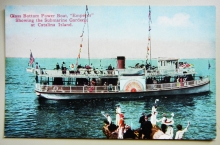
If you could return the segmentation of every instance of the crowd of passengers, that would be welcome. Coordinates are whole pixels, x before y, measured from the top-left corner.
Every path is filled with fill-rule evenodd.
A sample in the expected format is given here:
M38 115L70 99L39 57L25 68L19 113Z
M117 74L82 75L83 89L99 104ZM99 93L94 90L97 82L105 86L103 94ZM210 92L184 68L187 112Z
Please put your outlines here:
M159 77L155 78L157 77L150 77L146 79L146 84L154 84L169 83L176 82L180 82L185 80L186 81L190 81L194 80L193 76L191 75L186 75L184 76L177 76L173 78L170 77L172 76Z

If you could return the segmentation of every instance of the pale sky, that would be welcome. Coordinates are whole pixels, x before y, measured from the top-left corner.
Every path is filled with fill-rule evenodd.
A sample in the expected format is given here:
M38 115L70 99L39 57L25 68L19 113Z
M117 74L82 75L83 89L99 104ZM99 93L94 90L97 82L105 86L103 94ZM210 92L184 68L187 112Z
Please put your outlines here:
M84 24L83 22L70 22L71 18L76 19L85 17L72 17L71 13L76 15L85 14L86 6L6 6L5 13L5 23L6 57L29 57L30 48L35 58L76 58L79 52L81 40L81 36ZM163 57L194 58L215 58L216 40L216 10L214 6L151 6L151 17L152 21L151 26L151 53L152 58ZM149 30L148 32L149 22L148 20L149 6L88 6L88 10L91 17L89 17L89 40L90 58L115 58L118 56L124 56L127 58L146 58ZM17 16L21 15L21 19L27 19L22 18L23 14L35 15L39 15L42 20L41 14L48 15L53 15L57 16L57 14L67 15L67 24L73 23L71 27L59 27L57 23L51 22L49 23L57 25L54 27L39 27L37 22L15 22L15 18L11 18L13 14ZM82 47L81 58L88 58L88 32L87 25L85 25ZM47 22L39 22L46 25ZM31 27L31 24L35 24L35 27ZM37 18L28 18L34 20ZM56 17L52 19L60 19Z

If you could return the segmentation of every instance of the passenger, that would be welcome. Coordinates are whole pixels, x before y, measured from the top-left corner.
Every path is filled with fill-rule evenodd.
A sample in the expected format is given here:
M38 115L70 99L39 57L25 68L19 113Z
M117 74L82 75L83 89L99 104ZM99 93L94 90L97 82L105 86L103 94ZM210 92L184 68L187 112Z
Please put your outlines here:
M66 66L65 62L63 62L62 67L62 74L66 74Z
M39 69L38 62L36 62L36 69Z
M157 117L158 112L156 110L152 112L151 117L151 121L152 127L156 127Z
M60 68L59 64L57 62L56 67L56 69L59 70Z
M167 128L165 134L169 136L168 140L169 139L173 139L173 126L174 122L173 117L174 117L174 113L171 113L171 118L167 120L172 122L167 124Z
M156 78L153 78L153 89L157 88L156 87L157 82Z
M158 112L157 111L157 101L159 101L159 99L156 99L155 102L152 107L151 114L151 122L153 127L156 127L157 117Z
M108 70L112 70L112 68L111 63L108 67Z
M116 110L116 125L119 126L119 123L121 111L120 105L117 105Z
M131 127L127 125L126 124L123 138L126 139L135 139L135 135L133 130L131 130Z
M36 74L35 81L36 79L36 83L38 83L38 74L37 74ZM36 73L38 72L36 70Z
M107 90L107 85L105 81L103 85L104 86L104 90Z
M117 126L113 123L111 118L109 114L107 113L108 114L104 114L102 113L103 116L106 117L107 120L104 120L104 122L107 126L109 131L112 132L114 132L117 128Z
M90 86L95 86L96 83L95 80L92 80L90 84L92 85Z
M74 64L72 64L68 67L70 67L69 72L71 74L75 74L74 69Z
M180 83L179 78L178 76L176 80L177 84L177 87L180 87Z
M86 65L85 67L86 69L90 69L92 68L88 65Z
M181 78L179 80L181 88L183 85L183 79Z
M124 116L121 112L120 117L118 131L118 139L123 139L124 133L124 129L125 125L124 120Z
M113 84L109 84L108 89L109 93L110 92L113 90L112 85Z
M142 129L144 136L143 138L146 139L151 139L150 136L152 132L152 125L150 121L148 121L148 117L146 115L145 118L145 122L143 124Z
M106 114L105 117L106 117L109 124L108 123L109 127L112 123L112 120L109 114Z
M152 107L152 111L150 112L154 113L152 112L157 111L157 101L159 101L159 99L155 99L155 102L153 106Z
M158 122L161 121L161 128L162 132L164 132L165 134L167 127L167 125L165 124L170 123L173 121L168 121L166 117L166 114L164 112L163 117L163 118L159 120L158 121Z
M186 83L187 78L185 77L184 76L183 81L184 86L188 85Z
M70 70L73 71L74 69L74 64L70 64Z
M186 131L187 131L190 124L190 123L189 121L187 126L183 131L182 129L182 125L178 124L177 127L178 131L176 133L175 139L183 139L183 136Z
M110 74L111 76L112 72L113 68L112 68L111 64L109 65L107 71L108 69L108 74Z
M117 81L117 88L119 92L120 90L120 83L121 82Z
M142 115L139 119L140 127L139 136L138 136L140 140L142 137L143 132L142 129L143 125L145 121L145 113L142 113Z

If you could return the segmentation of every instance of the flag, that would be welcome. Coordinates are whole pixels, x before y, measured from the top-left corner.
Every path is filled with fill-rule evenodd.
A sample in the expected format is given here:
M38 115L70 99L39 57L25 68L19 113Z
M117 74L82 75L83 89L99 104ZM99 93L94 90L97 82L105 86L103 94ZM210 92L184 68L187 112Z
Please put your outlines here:
M34 61L34 58L31 51L30 56L30 60L29 64L32 65Z

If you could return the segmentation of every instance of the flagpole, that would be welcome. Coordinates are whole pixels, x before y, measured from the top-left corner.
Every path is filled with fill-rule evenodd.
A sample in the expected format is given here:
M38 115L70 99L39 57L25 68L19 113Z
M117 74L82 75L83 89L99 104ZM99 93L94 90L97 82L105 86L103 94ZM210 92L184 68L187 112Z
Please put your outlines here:
M150 67L152 66L151 57L151 35L150 34L151 28L150 24L151 20L151 10L149 5L149 33L150 41L149 39L150 43L149 41L150 45L150 62L151 66Z
M89 14L88 10L88 6L86 5L87 19L87 24L88 38L88 56L89 64L88 64L90 67L90 58L89 45L89 31L88 18Z

